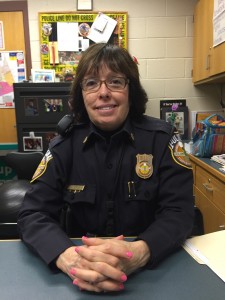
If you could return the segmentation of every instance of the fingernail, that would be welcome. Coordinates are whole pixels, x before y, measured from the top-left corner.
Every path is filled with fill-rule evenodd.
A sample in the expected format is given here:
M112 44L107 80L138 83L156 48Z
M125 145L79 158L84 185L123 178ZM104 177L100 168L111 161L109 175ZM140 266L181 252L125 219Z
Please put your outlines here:
M71 269L70 272L71 275L75 275L76 274L76 270L75 269Z
M87 240L89 238L86 236L82 236L82 239Z
M129 252L126 252L126 254L128 258L132 258L133 257L133 253L131 251L127 251Z
M78 254L80 250L79 247L75 247L75 250Z
M121 282L119 285L119 289L122 290L124 289L124 286Z
M73 282L74 285L78 285L78 280L76 278Z
M121 277L121 281L124 282L127 280L127 277L124 273Z

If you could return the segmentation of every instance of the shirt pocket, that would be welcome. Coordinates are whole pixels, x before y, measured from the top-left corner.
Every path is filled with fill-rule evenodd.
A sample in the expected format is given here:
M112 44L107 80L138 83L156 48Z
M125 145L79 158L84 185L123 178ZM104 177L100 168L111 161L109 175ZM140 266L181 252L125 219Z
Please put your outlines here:
M71 231L74 237L74 232L79 236L88 232L97 232L96 230L97 223L96 221L98 216L98 212L96 208L96 185L86 185L82 191L76 192L66 190L64 194L64 200L66 204L66 209L67 211L65 223L66 223L67 232L71 235Z
M127 235L137 235L142 232L148 228L155 218L155 212L157 204L157 184L151 179L142 179L132 182L132 190L128 185L127 181L125 185L125 195L123 205L120 209L120 217L123 222L121 222L121 230Z
M66 190L64 195L64 199L66 203L73 206L74 205L94 205L96 201L96 185L85 185L83 190L79 191L72 191Z
M125 190L127 190L126 197L125 196L126 201L136 201L151 202L156 198L157 192L157 184L152 180L148 180L144 179L146 180L139 180L127 182L125 185Z

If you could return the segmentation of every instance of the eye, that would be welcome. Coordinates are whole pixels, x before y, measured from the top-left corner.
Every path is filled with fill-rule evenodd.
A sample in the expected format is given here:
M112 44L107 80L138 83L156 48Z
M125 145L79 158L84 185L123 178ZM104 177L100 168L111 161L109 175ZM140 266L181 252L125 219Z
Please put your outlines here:
M91 79L87 79L84 83L84 85L88 88L96 86L98 84L98 80L93 78L89 78Z
M114 77L115 78L111 78L109 81L110 84L115 85L120 85L118 86L122 85L123 86L125 82L124 78Z

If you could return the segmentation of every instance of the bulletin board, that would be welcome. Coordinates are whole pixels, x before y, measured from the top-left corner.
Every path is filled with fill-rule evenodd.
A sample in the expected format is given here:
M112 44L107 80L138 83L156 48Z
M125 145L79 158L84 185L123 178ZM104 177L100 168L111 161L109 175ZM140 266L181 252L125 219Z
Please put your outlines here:
M47 13L39 13L40 50L41 66L42 69L54 69L56 75L65 74L66 72L75 74L77 66L83 51L87 49L89 45L96 43L90 38L93 28L93 24L97 17L101 14L116 24L107 42L108 43L114 44L127 49L127 26L128 17L127 12L93 12L89 13L85 12L62 12L64 13L53 12Z

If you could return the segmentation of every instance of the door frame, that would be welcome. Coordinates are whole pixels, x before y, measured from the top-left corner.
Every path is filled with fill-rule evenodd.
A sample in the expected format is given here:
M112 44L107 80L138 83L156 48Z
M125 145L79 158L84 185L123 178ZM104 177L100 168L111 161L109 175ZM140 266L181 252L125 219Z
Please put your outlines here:
M26 53L26 68L27 78L28 80L31 74L32 63L31 62L31 53L30 42L29 23L28 10L27 1L0 1L0 11L3 12L7 12L22 11L23 15L24 33L24 37Z

